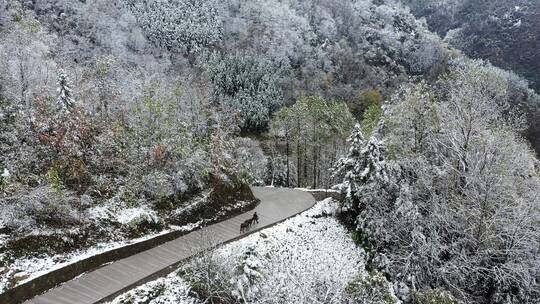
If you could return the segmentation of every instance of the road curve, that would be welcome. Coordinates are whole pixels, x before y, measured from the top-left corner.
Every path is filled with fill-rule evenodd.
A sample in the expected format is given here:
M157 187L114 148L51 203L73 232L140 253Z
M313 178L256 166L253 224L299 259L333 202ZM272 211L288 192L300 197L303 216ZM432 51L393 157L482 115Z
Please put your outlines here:
M24 303L49 304L81 304L100 303L141 284L152 278L174 270L181 261L202 251L230 241L238 239L248 234L273 225L308 209L315 204L315 200L311 194L307 192L293 189L262 187L252 187L253 194L262 201L254 210L213 225L208 226L151 249L114 262L91 272L82 275ZM248 232L243 234L239 233L240 223L252 216L255 211L259 214L259 224L255 226Z

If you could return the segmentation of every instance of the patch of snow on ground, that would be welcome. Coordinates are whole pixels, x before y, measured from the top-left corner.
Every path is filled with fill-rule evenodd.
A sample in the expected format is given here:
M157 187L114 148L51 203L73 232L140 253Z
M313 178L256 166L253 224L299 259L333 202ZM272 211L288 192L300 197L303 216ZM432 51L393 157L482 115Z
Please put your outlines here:
M317 203L315 206L303 213L304 216L312 217L329 216L334 216L337 214L340 207L339 206L332 198L327 198Z
M156 212L146 205L137 206L137 207L128 208L112 203L93 207L88 210L88 217L91 219L104 219L111 220L123 224L129 224L133 222L141 219L145 219L156 222L158 221L158 216Z
M114 217L114 213L111 209L111 205L102 204L104 205L100 205L92 207L88 210L88 217L92 219L97 219L101 218L106 219L112 218Z
M335 193L339 193L339 191L334 189L322 189L324 188L319 189L303 188L294 188L294 189L303 191L312 192L322 192Z
M146 219L150 221L157 222L158 217L156 212L147 206L140 206L142 207L137 207L125 209L121 210L118 214L117 218L118 222L124 224L128 224L134 221L141 219Z
M200 220L194 223L190 223L182 226L173 225L169 225L170 228L175 231L192 231L201 227L205 224L206 220Z
M197 300L189 296L190 289L189 284L173 273L165 277L152 281L140 287L130 291L118 297L111 302L111 304L144 304L194 304L199 302Z

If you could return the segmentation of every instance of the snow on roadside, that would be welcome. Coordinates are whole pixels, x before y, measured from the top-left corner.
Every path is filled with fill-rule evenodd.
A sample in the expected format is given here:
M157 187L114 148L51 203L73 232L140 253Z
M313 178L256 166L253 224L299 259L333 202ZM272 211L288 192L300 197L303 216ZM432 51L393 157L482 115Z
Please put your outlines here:
M144 205L144 206L125 209L122 210L118 213L117 218L118 222L122 224L128 224L145 218L148 222L157 222L159 221L158 217L157 212L148 207L149 206Z
M23 259L18 259L6 269L0 266L0 273L3 273L0 277L0 293L13 286L8 286L9 282L9 278L13 276L19 279L16 285L20 285L33 279L55 270L99 254L122 247L144 241L174 231L191 231L200 227L203 223L203 220L183 226L171 226L167 229L157 233L134 239L112 242L99 243L94 246L71 253L67 254L61 254L50 256L34 257ZM0 254L0 259L3 257Z
M165 277L157 279L128 292L114 299L110 304L121 304L125 303L134 304L194 304L200 302L189 295L190 289L189 284L180 278L175 272Z
M88 218L92 220L107 220L123 224L127 224L144 219L148 220L150 222L158 222L159 218L156 211L151 208L148 205L144 204L134 207L127 208L121 203L111 200L109 203L92 207L87 211Z
M335 193L339 193L339 191L334 189L330 189L320 188L319 189L303 188L298 187L293 189L309 192L322 192Z
M130 239L121 237L96 244L91 247L78 250L73 252L51 255L43 254L39 256L20 258L11 261L7 253L0 253L0 294L8 289L24 283L55 270L99 254L122 247L147 240L174 231L190 232L204 225L208 222L215 220L229 212L246 206L249 202L241 201L231 206L227 206L211 219L204 219L181 226L173 225L167 225L165 229L159 232L146 235L140 238ZM125 203L115 199L111 199L107 203L91 207L85 212L88 220L99 223L116 223L126 226L136 226L143 221L164 224L156 212L146 204L126 208ZM174 210L172 215L182 215L188 209L205 202L207 196L206 194L199 198L195 198L192 203ZM60 232L53 229L46 231L37 229L29 234L38 236L53 235ZM10 236L0 236L0 250ZM77 235L81 233L75 229L69 231L69 235ZM66 242L71 241L66 238Z
M333 214L338 205L329 198L316 204L313 208L282 223L218 248L214 255L224 271L233 277L241 257L248 251L254 251L260 260L262 278L258 283L259 300L252 303L272 303L272 299L279 299L284 303L311 303L307 297L316 295L328 297L326 303L339 303L339 297L348 283L358 275L365 275L364 252L354 244L349 233L335 218L323 216ZM112 301L111 304L130 303L147 303L151 304L176 303L199 303L195 299L185 298L188 289L186 280L179 277L178 273L174 272L168 276L148 283L128 292Z
M331 216L335 216L339 210L339 206L332 198L328 198L316 203L313 207L306 211L302 214L303 216L312 217Z

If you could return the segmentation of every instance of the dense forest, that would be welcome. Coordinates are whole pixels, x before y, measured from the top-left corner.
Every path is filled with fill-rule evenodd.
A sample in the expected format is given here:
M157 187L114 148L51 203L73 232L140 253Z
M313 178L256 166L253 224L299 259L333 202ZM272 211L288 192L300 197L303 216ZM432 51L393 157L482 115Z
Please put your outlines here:
M540 298L540 173L540 96L533 91L540 88L540 9L538 1L314 0L42 0L0 0L0 293L56 263L65 262L103 243L122 243L180 227L193 227L215 222L257 204L248 185L336 189L344 195L337 218L352 234L353 241L367 254L366 269L381 275L376 278L390 282L396 296L387 301L383 298L371 303L536 303ZM337 303L370 303L357 288Z
M429 28L472 57L488 59L498 66L512 70L528 79L536 90L540 89L540 80L538 75L539 43L540 2L534 0L498 1L450 0L445 1L413 0L403 0L402 2L408 5L416 16L426 18Z
M421 0L402 0L417 17L425 18L429 29L439 34L448 43L461 50L470 57L488 60L497 66L505 69L512 70L526 79L536 91L540 91L540 51L540 6L540 2L536 0L495 1L459 0L445 0L441 1ZM537 114L529 120L534 124L528 131L528 138L533 142L537 152L540 146L540 128ZM534 113L538 113L538 109L533 106L528 110Z

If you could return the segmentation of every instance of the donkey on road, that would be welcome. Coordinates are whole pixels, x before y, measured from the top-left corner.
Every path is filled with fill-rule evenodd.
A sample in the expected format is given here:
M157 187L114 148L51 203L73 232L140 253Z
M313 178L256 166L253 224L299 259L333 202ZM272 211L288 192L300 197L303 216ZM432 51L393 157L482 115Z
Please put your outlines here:
M241 222L240 229L240 233L247 232L252 225L254 225L254 223L259 223L258 218L259 220L259 218L256 212L255 212L252 217L253 218L248 219L242 223Z

